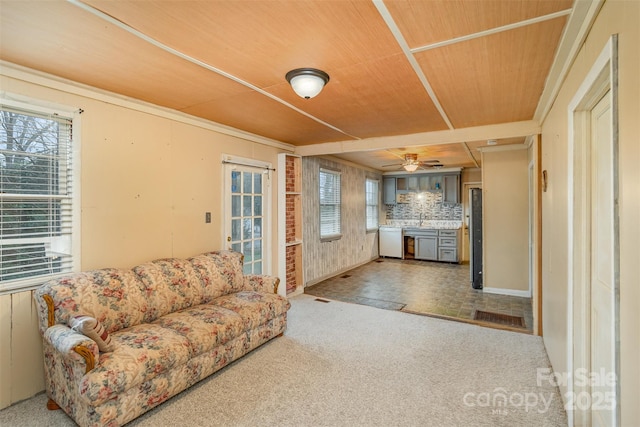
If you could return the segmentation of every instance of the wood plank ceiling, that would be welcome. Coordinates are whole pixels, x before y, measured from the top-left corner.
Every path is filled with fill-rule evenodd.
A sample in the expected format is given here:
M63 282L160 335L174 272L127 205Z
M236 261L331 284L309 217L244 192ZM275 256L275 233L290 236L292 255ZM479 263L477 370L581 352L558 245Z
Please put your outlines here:
M0 1L0 59L133 98L166 107L292 145L304 152L306 146L321 144L323 154L336 154L349 160L383 170L382 165L394 162L406 152L419 152L420 159L437 158L446 166L475 167L480 157L476 147L486 144L486 139L449 144L376 147L375 151L341 153L351 140L366 143L367 139L435 132L532 120L573 2L569 0L411 0L399 1L367 0L175 1L92 0ZM297 96L283 77L290 69L308 67L323 69L332 78L320 95L308 101ZM525 134L500 140L499 144L523 143Z

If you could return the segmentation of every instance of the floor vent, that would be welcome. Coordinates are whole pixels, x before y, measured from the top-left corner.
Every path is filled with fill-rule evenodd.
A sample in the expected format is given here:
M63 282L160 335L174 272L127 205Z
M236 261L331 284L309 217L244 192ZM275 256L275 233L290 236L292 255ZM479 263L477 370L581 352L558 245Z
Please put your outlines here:
M346 278L350 278L352 276L348 274L344 274L346 275L341 276L341 278L346 279Z
M374 262L379 263L385 262L383 260L379 259Z
M514 316L498 313L484 311L480 310L476 310L474 316L474 320L493 323L513 327L526 328L525 322L523 317Z
M330 301L324 299L317 298L314 300L318 302L329 303Z

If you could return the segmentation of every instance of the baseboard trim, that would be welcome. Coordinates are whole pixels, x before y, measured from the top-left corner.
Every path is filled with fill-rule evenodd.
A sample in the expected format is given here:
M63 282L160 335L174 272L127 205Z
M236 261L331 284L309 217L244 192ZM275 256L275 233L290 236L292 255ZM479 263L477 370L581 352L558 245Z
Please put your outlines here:
M505 295L512 296L520 297L531 298L531 294L530 291L514 290L510 289L496 288L485 287L481 290L486 293Z
M376 256L364 261L342 269L312 280L305 283L304 288L309 287L328 279L335 277L355 268L366 264L375 260L380 257L376 255Z

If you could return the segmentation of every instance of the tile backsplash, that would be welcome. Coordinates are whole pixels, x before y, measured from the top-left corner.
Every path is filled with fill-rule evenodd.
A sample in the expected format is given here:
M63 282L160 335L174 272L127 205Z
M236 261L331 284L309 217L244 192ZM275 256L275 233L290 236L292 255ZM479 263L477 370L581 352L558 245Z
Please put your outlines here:
M423 192L421 193L413 193L399 194L397 205L386 205L386 212L387 220L412 220L419 219L421 215L424 220L439 220L462 221L462 205L458 203L442 203L443 196L442 192Z

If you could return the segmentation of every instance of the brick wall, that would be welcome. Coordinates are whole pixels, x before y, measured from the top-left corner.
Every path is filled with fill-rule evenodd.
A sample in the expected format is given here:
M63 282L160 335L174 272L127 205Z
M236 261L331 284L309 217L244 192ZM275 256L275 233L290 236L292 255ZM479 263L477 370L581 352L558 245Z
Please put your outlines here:
M296 290L297 285L296 280L296 252L299 246L288 246L286 249L286 279L287 287L286 292L288 294Z

